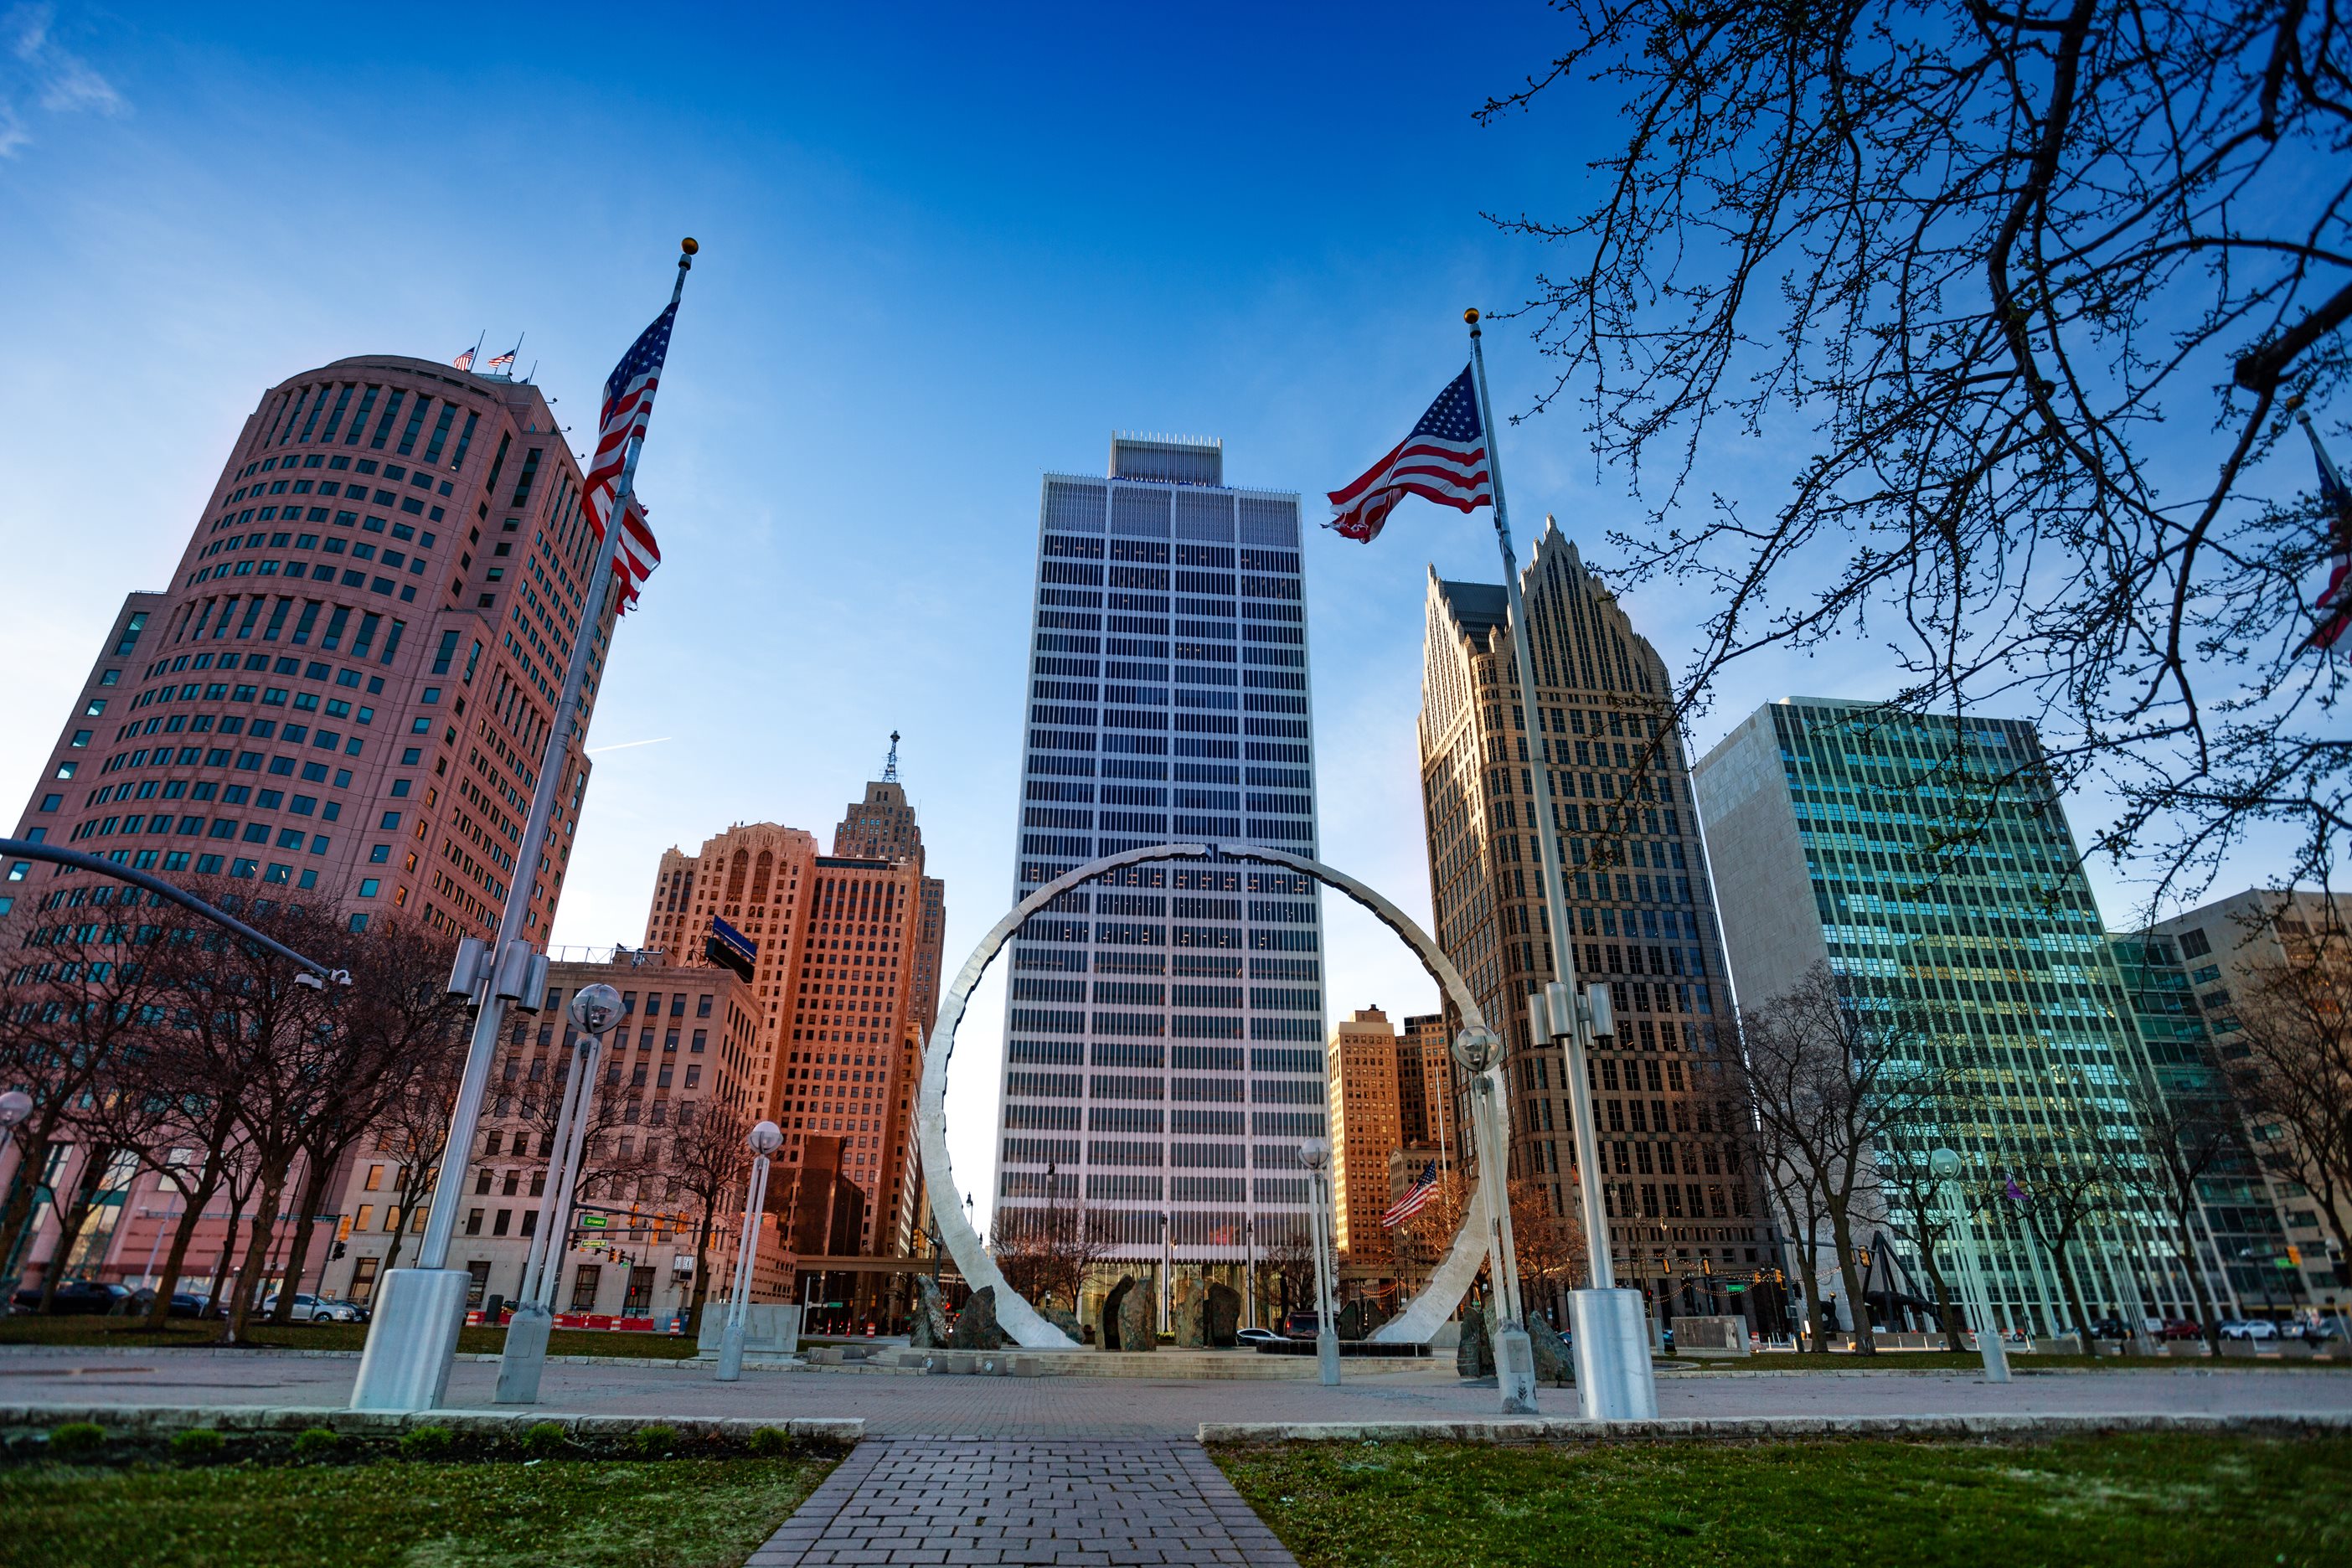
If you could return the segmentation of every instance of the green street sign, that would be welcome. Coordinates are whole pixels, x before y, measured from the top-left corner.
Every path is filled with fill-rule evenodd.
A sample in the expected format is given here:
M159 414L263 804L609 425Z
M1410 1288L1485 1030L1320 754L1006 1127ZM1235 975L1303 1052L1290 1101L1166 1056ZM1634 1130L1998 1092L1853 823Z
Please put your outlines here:
M600 1215L582 1215L579 1223L583 1229L602 1229L607 1227L608 1222L606 1216Z

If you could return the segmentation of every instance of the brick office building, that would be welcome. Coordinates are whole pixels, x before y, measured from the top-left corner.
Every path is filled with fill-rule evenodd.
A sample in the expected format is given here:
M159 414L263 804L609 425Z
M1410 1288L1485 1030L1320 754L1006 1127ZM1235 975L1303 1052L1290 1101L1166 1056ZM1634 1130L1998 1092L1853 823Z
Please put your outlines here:
M1360 1009L1333 1027L1328 1048L1335 1248L1349 1268L1378 1273L1391 1262L1391 1240L1380 1222L1390 1203L1389 1170L1392 1155L1401 1145L1398 1036L1385 1014L1375 1008Z
M661 858L645 942L684 965L708 964L716 920L749 947L750 982L762 1043L751 1090L786 1134L779 1158L792 1176L794 1232L835 1255L904 1253L912 1230L912 1111L920 1075L919 1042L936 1021L944 902L942 883L924 876L921 837L898 782L887 776L847 809L827 856L809 832L772 824L740 825L716 836L692 856L673 848Z
M362 923L396 910L447 934L489 935L511 883L531 889L528 932L542 942L553 917L586 784L586 758L572 754L542 867L527 872L515 858L592 564L595 541L580 507L581 473L539 387L406 357L365 355L299 374L265 394L230 451L165 589L131 593L110 627L16 826L17 836L80 849L166 876L224 877L317 896ZM16 861L0 882L0 911L25 897L89 897L93 878ZM585 693L593 708L604 661L596 657Z
M616 949L608 961L552 963L546 1005L539 1015L510 1014L472 1150L448 1265L473 1272L473 1306L493 1294L510 1300L520 1290L548 1173L553 1131L577 1035L565 1010L571 997L587 984L606 984L621 993L623 1012L600 1061L577 1213L589 1222L575 1225L558 1263L557 1311L662 1320L688 1305L699 1215L696 1205L672 1188L671 1142L703 1117L723 1116L746 1125L758 1115L752 1079L761 1058L757 1017L749 986L726 968L667 966L657 957ZM399 1210L402 1149L381 1134L354 1160L340 1208L345 1255L325 1275L327 1291L365 1302L387 1265L391 1238L405 1225L412 1237L399 1255L411 1260L424 1215ZM722 1285L729 1275L742 1196L719 1204L707 1267ZM763 1237L761 1278L775 1298L790 1268L777 1225Z

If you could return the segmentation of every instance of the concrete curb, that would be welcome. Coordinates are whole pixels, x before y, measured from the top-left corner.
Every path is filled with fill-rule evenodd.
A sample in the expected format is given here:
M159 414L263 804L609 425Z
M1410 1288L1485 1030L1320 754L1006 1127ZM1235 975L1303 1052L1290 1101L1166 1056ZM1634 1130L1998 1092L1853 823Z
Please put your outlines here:
M66 1344L0 1344L0 1362L11 1357L133 1357L157 1355L172 1357L205 1358L274 1356L301 1359L360 1360L361 1351L267 1346L172 1345L131 1346L76 1346ZM715 1358L613 1356L551 1353L543 1358L547 1363L645 1367L662 1369L709 1367ZM457 1352L455 1361L495 1363L502 1359L497 1352ZM783 1367L800 1364L779 1360L747 1358L745 1367Z
M520 1432L543 1422L554 1422L579 1436L621 1436L650 1426L667 1426L685 1436L745 1438L763 1427L774 1427L793 1436L856 1444L864 1437L866 1422L856 1417L746 1418L670 1415L621 1416L536 1409L490 1411L470 1408L407 1413L354 1411L341 1407L65 1405L0 1405L0 1429L48 1428L71 1421L92 1421L112 1433L170 1433L199 1426L236 1432L282 1432L320 1427L352 1435L394 1435L424 1425L444 1426L456 1432L494 1436Z
M1507 1420L1339 1423L1202 1423L1196 1435L1202 1444L1257 1445L1289 1442L1386 1442L1436 1441L1481 1444L1597 1442L1780 1440L1841 1437L1995 1438L2143 1432L2237 1432L2297 1436L2352 1430L2352 1413L2266 1415L2183 1414L2160 1415L2007 1414L1827 1417L1787 1416L1675 1418L1647 1421L1611 1421L1542 1417Z

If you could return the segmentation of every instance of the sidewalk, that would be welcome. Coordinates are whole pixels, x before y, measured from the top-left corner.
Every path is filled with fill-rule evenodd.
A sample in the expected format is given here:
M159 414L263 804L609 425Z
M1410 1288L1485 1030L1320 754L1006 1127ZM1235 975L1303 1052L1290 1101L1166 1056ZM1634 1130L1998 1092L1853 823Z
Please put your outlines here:
M610 1363L548 1366L542 1384L542 1409L617 1415L778 1419L827 1416L864 1418L869 1436L920 1435L975 1438L1189 1439L1203 1423L1454 1422L1491 1419L1499 1414L1495 1388L1461 1384L1443 1364L1329 1387L1292 1382L855 1375L820 1371L747 1371L740 1382L721 1385L701 1372ZM1747 1373L1733 1378L1661 1377L1658 1393L1661 1417L1967 1415L1979 1414L2287 1415L2352 1415L2352 1377L2337 1372L2167 1370L2031 1377L1996 1387L1969 1373L1844 1374ZM236 1355L24 1355L0 1350L0 1405L342 1406L348 1399L355 1362L261 1351ZM496 1365L463 1362L451 1374L451 1406L493 1409ZM1538 1404L1545 1416L1579 1415L1574 1390L1543 1388Z

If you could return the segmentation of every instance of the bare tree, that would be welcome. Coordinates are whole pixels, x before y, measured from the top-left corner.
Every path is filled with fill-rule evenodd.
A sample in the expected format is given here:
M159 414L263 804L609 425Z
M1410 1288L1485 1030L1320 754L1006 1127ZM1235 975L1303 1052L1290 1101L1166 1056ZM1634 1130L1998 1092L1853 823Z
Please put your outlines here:
M2123 1099L2143 1142L2145 1159L2124 1163L2118 1173L2128 1178L2136 1173L2145 1196L2167 1215L2178 1264L2187 1278L2210 1356L2221 1356L2219 1317L2210 1300L2194 1226L2200 1211L2200 1186L2246 1160L2244 1143L2221 1078L2211 1064L2200 1062L2192 1068L2172 1072L2170 1083L2157 1076L2159 1069L2126 1072L2121 1086Z
M2013 1205L2026 1232L2050 1259L2073 1317L2084 1355L2096 1357L2095 1326L2085 1305L2075 1256L2097 1225L2131 1206L2132 1179L2119 1173L2113 1151L2045 1142L2016 1157L2003 1189L1986 1201Z
M447 1055L433 1054L386 1100L379 1113L374 1131L375 1148L396 1162L388 1198L390 1231L382 1270L387 1272L397 1265L404 1229L411 1218L429 1202L445 1152L450 1121L462 1071L463 1047Z
M2352 1205L2352 939L2333 921L2308 937L2290 938L2287 962L2252 965L2232 985L2235 1011L2242 1031L2230 1037L2247 1050L2237 1073L2238 1087L2256 1128L2255 1154L2277 1179L2299 1185L2312 1195L2343 1257L2352 1258L2352 1236L2346 1233L2344 1215Z
M388 1106L416 1082L436 1080L461 1068L465 1047L463 999L449 995L445 985L455 945L410 922L377 921L345 946L353 984L336 1022L341 1047L332 1069L299 1130L304 1173L285 1271L288 1287L280 1291L271 1321L288 1323L305 1268L317 1215L347 1152L378 1124Z
M709 1247L715 1229L731 1215L739 1215L745 1197L751 1156L745 1139L751 1121L743 1112L723 1106L715 1098L680 1107L678 1121L658 1163L666 1179L666 1200L686 1200L696 1233L694 1279L686 1331L689 1338L698 1332L709 1286Z
M1079 1197L1077 1175L1056 1178L1044 1205L1000 1210L992 1244L1001 1269L1020 1293L1042 1304L1059 1299L1076 1314L1087 1279L1109 1257L1115 1246L1106 1215Z
M1573 1287L1583 1276L1590 1261L1580 1218L1574 1211L1552 1213L1548 1184L1523 1176L1508 1181L1513 1247L1523 1293L1550 1300L1557 1293Z
M1644 489L1654 517L1618 536L1631 579L1696 586L1715 608L1685 703L1701 702L1726 664L1762 648L1884 645L1906 679L1897 707L1958 713L1989 700L2038 712L2062 786L2099 767L2123 803L2097 843L2118 855L2152 834L2171 838L2170 879L2208 870L2252 823L2299 824L2302 875L2326 870L2352 818L2351 753L2333 722L2342 668L2300 650L2313 622L2302 592L2328 548L2315 497L2272 500L2249 480L2288 430L2281 398L2292 387L2321 405L2352 369L2341 328L2352 316L2352 82L2340 7L2298 0L1864 0L1813 8L1688 0L1558 0L1568 35L1553 63L1478 112L1483 122L1566 98L1583 124L1613 110L1623 129L1601 145L1574 211L1495 220L1557 254L1526 313L1559 378L1535 403L1580 402L1595 457ZM1685 506L1700 455L1737 433L1791 453L1778 503L1724 494Z
M1889 1224L1916 1247L1937 1302L1937 1320L1945 1336L1947 1351L1958 1353L1962 1350L1959 1319L1941 1262L1945 1247L1964 1245L1963 1235L1942 1199L1945 1183L1924 1160L1910 1159L1881 1163L1877 1174Z
M42 1309L48 1310L66 1260L117 1150L121 1112L145 1111L151 1100L141 1082L151 1058L144 1049L161 1027L167 988L158 955L170 935L137 889L79 886L58 889L0 927L8 957L0 966L0 1082L25 1088L34 1100L30 1115L8 1132L19 1154L16 1173L0 1215L0 1259L21 1258L38 1223L37 1195L54 1158L73 1176L49 1196L61 1233L43 1281ZM12 1268L0 1278L0 1304L14 1298L16 1276Z
M1795 986L1744 1017L1745 1053L1729 1068L1758 1130L1766 1174L1790 1215L1810 1282L1820 1279L1813 1238L1826 1223L1852 1314L1856 1351L1874 1354L1874 1342L1857 1265L1860 1223L1881 1200L1878 1189L1880 1153L1953 1097L1959 1082L1935 1046L1934 1016L1895 999L1859 993L1825 963L1817 963ZM1826 1324L1818 1287L1811 1289L1815 1350L1826 1350Z

